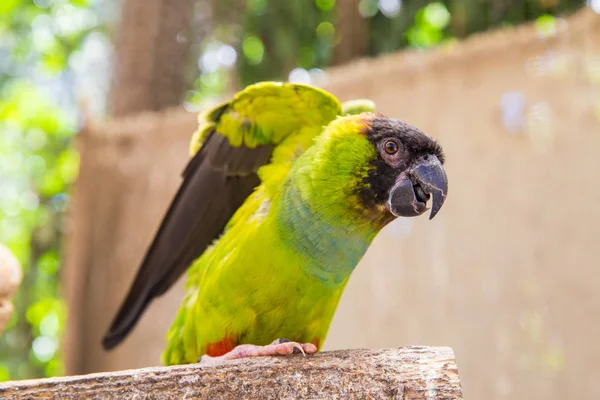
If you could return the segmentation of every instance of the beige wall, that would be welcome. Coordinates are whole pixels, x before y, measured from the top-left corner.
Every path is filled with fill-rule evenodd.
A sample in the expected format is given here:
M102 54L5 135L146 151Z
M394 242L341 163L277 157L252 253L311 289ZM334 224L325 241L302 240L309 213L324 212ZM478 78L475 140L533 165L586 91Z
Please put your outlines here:
M390 346L419 343L453 346L467 399L529 398L580 399L600 398L600 246L600 112L600 16L588 12L560 25L556 39L540 41L531 28L482 36L469 41L444 54L400 55L331 72L330 90L343 97L366 96L376 101L381 112L410 121L440 140L447 153L447 170L450 183L448 201L437 218L430 222L425 218L397 221L377 239L350 281L327 342L327 348ZM513 134L502 120L504 115L515 112L508 125L522 121L522 128ZM505 98L507 92L518 92L524 101L521 113L517 96Z
M600 245L600 156L600 16L588 10L558 24L556 37L541 40L531 26L478 36L452 48L433 52L400 54L330 70L328 89L343 99L366 96L376 101L380 112L407 120L440 140L445 149L450 187L447 203L433 222L423 218L396 221L382 232L356 270L345 293L325 345L326 349L357 347L390 347L410 344L449 345L455 349L466 398L479 399L585 399L600 398ZM73 373L156 365L164 334L182 297L176 289L152 306L130 339L113 353L102 353L98 343L125 291L149 240L177 185L177 176L185 162L187 140L195 125L195 116L174 111L158 115L147 115L87 130L82 138L83 166L72 220L65 279L73 312L67 342L69 368Z

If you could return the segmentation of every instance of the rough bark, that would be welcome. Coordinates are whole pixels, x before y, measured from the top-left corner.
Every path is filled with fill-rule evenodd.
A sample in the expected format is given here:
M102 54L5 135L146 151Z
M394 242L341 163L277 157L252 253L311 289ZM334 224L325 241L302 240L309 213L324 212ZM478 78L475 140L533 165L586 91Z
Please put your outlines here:
M403 347L405 348L378 350L348 350L322 353L306 357L300 355L281 357L264 357L229 361L218 365L204 366L196 364L184 366L152 368L111 373L27 381L17 381L0 384L0 397L4 399L35 399L118 398L170 399L175 398L232 399L250 398L257 399L333 399L337 398L400 399L406 400L421 399L454 400L463 398L457 369L452 349L442 347Z
M114 78L109 99L110 112L114 117L149 110L158 110L179 104L186 89L186 63L191 41L191 21L193 20L195 0L156 0L152 1L142 0L126 0L123 5L121 21L116 37L116 54Z
M0 244L0 334L10 319L13 309L11 298L16 291L21 281L22 277L21 269L18 261L6 247Z

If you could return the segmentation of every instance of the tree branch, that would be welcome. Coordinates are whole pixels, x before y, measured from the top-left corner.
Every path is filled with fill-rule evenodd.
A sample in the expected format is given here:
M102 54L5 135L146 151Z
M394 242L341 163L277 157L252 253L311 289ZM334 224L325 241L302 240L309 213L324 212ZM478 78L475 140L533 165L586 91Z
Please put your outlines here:
M274 357L262 357L230 361L217 365L202 365L196 364L172 367L160 367L81 376L10 382L0 385L0 399L24 398L48 399L55 398L70 398L169 399L173 398L234 399L248 398L257 399L286 398L291 399L339 398L400 399L406 400L419 399L455 400L463 398L452 349L442 347L405 347L396 349L374 350L346 350L320 353L305 357L301 355Z

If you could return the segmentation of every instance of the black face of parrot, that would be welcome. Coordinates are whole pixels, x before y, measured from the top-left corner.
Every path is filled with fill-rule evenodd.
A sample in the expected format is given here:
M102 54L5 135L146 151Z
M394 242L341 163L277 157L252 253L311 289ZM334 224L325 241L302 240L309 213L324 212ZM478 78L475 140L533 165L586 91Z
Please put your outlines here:
M373 162L374 168L368 173L366 188L362 190L361 195L364 202L379 205L384 205L394 217L411 217L420 215L428 210L427 202L432 199L430 220L438 213L444 203L448 189L448 183L445 171L443 167L444 157L441 146L434 140L416 128L399 120L376 116L371 120L367 134L368 138L377 150L377 157Z

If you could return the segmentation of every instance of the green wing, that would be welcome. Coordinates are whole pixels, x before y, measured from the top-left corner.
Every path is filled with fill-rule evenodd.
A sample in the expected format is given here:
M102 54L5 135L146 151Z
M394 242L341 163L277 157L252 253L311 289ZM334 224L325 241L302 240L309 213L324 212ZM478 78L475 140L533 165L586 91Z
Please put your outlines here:
M211 243L221 235L231 217L260 183L257 171L274 157L282 157L277 154L277 146L293 135L299 135L306 131L319 132L322 127L341 114L341 105L335 97L322 90L299 84L265 82L253 85L240 92L232 100L200 115L199 128L194 135L190 146L192 158L183 173L183 181L140 267L128 294L103 341L105 349L113 348L123 340L133 328L146 308L154 298L165 293L187 269L194 260L202 254ZM293 156L284 152L278 152L288 157Z
M192 139L190 146L192 155L196 153L211 133L215 131L228 138L232 146L243 146L251 148L261 145L276 145L280 143L291 134L298 132L300 127L321 127L328 124L334 118L341 113L341 105L337 99L327 92L307 85L284 83L265 82L253 85L240 92L230 101L202 114L199 119L199 128Z

